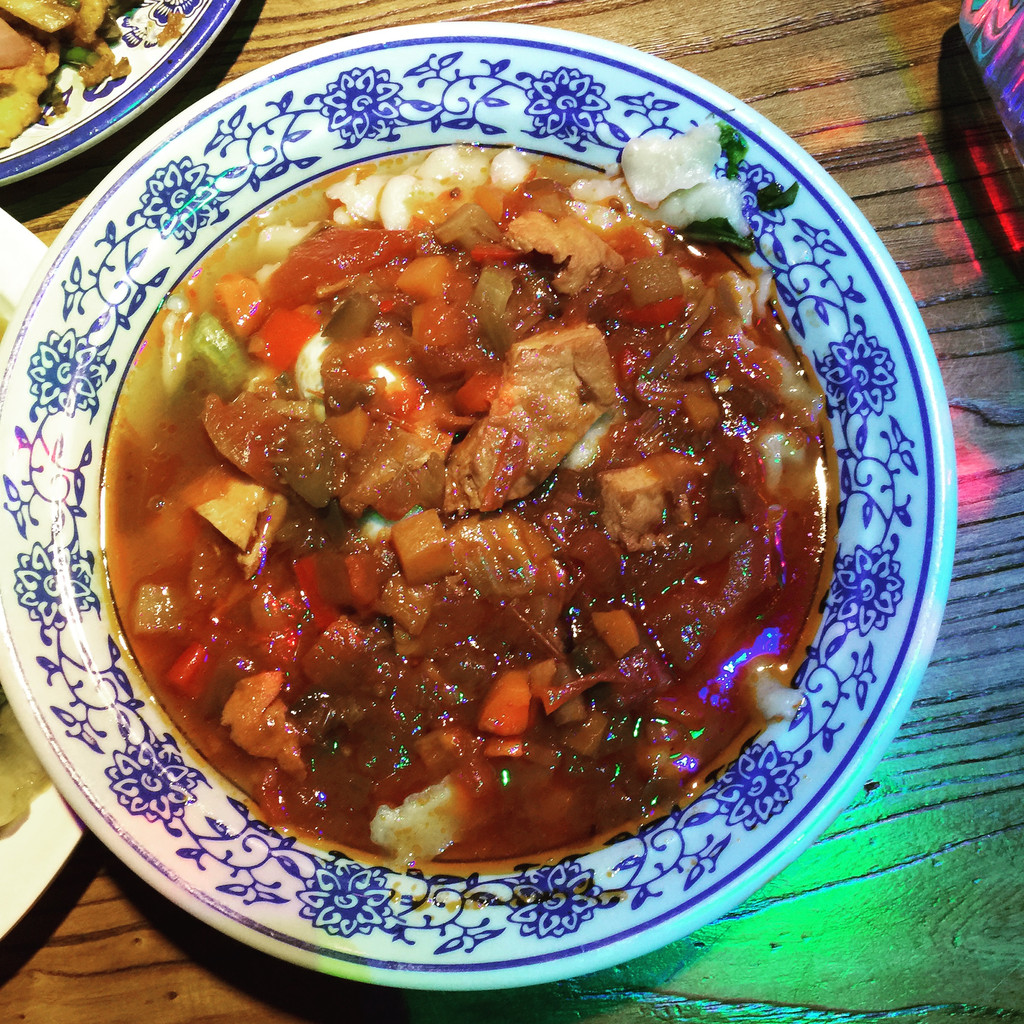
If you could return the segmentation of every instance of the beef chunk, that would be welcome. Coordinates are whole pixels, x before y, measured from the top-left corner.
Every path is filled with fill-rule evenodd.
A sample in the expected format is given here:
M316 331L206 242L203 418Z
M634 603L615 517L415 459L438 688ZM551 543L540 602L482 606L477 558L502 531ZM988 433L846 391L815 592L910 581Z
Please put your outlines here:
M555 289L562 294L577 295L603 268L619 272L624 267L624 259L582 220L571 216L555 220L538 211L527 211L510 222L507 229L507 238L518 248L524 251L536 251L551 256L556 263L564 264L554 278Z
M351 514L359 516L369 507L388 519L399 520L415 507L436 508L441 506L444 492L444 451L431 441L389 422L372 425L362 448L349 461L350 476L340 498L342 507Z
M224 706L221 719L222 723L229 728L232 740L245 751L255 756L274 759L286 771L298 777L304 776L306 771L299 749L298 736L287 720L287 709L279 696L283 683L283 673L275 670L248 676L239 680Z
M590 324L543 332L513 345L507 354L501 386L486 417L476 423L461 442L454 447L448 461L445 484L445 509L451 511L472 509L495 510L508 501L523 497L544 481L602 414L610 409L616 401L613 369L602 332Z
M503 601L518 597L555 594L565 583L564 573L556 558L550 541L544 531L513 512L507 511L495 516L471 516L457 522L452 528L455 572L485 598Z
M274 393L260 393L245 391L228 404L212 393L208 397L201 417L204 427L216 450L242 472L265 487L276 487L280 481L280 467L287 462L289 449L296 446L290 443L290 433L298 427L312 426L315 415L313 404L306 401L295 401L277 397Z
M669 452L653 456L631 465L602 472L599 477L601 491L602 519L609 536L620 542L630 551L649 550L668 542L667 532L672 526L688 523L691 517L689 503L686 492L688 485L700 472L699 466L691 457Z

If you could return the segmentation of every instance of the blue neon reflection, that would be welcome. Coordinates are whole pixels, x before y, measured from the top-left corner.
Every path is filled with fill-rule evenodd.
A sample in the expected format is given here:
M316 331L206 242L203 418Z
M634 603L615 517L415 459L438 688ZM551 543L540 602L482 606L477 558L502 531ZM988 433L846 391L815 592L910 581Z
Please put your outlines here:
M702 688L699 695L702 701L714 707L727 706L729 692L740 669L755 658L768 655L778 655L781 650L781 630L776 627L769 627L762 631L749 647L738 652L723 664L718 674Z

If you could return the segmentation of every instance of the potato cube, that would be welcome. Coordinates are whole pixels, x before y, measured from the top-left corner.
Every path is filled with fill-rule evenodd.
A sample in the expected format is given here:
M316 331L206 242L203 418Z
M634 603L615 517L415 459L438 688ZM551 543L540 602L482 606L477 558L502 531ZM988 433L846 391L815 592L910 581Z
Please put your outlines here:
M638 645L640 640L639 633L634 621L626 609L619 608L604 612L594 611L592 617L595 629L612 651L616 658L620 658Z
M453 572L455 567L452 543L436 509L429 509L403 519L393 525L391 532L391 541L401 564L403 575L410 584L415 585L432 582Z
M267 488L248 480L233 476L221 470L213 470L198 484L200 499L194 506L196 512L204 518L240 549L246 551L255 532L260 513L264 511L274 496Z

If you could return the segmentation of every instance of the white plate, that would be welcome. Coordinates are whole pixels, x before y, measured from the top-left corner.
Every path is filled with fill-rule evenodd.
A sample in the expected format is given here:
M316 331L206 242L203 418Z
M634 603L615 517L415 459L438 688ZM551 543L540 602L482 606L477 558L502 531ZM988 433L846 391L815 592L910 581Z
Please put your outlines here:
M937 633L951 573L956 506L952 432L934 353L912 298L876 234L834 181L794 142L738 100L672 65L606 41L542 28L485 23L410 26L326 43L234 81L161 129L117 167L81 206L52 248L38 292L22 306L0 390L0 441L11 542L0 548L0 612L6 627L0 667L21 684L12 693L49 770L86 824L138 873L193 914L264 951L320 970L392 985L460 989L532 984L600 968L666 944L732 909L808 845L859 790L909 706ZM246 217L285 193L358 160L458 141L512 144L601 166L615 161L626 137L654 130L682 131L711 117L735 127L750 145L738 172L761 260L773 268L783 309L824 386L840 472L840 520L835 561L821 626L797 675L804 700L794 722L769 725L695 803L595 851L501 873L417 872L399 876L376 863L310 847L267 826L168 723L120 638L101 570L100 472L109 419L134 352L168 290ZM771 181L801 186L793 206L762 213L755 193Z
M90 147L142 112L190 67L216 36L240 0L143 0L118 19L123 36L113 47L116 58L127 57L132 67L126 79L105 82L94 89L85 90L77 73L68 67L61 70L58 81L68 109L66 113L47 124L42 121L29 127L6 150L0 151L0 184L15 181L61 162ZM158 43L157 39L171 12L184 15L183 32L170 42Z
M55 788L51 786L34 798L27 817L0 830L0 940L12 929L46 890L66 862L81 836L81 826Z
M81 827L55 788L51 786L33 800L26 817L0 830L0 939L12 928L45 890L66 861L81 835ZM0 318L8 320L47 248L40 240L0 209Z

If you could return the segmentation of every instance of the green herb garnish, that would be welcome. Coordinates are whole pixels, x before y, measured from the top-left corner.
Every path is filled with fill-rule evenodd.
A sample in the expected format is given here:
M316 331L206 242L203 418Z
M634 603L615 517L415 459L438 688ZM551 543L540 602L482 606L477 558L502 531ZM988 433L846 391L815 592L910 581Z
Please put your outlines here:
M752 234L740 235L725 217L715 217L705 220L692 222L683 229L685 236L695 241L700 241L731 245L746 252L752 252L755 248L755 242Z
M759 209L764 212L783 209L791 205L795 200L800 187L796 181L785 190L776 182L772 182L757 191L757 201Z
M738 177L740 165L745 157L748 150L748 144L742 135L733 127L723 122L719 122L720 145L726 157L727 162L726 169L726 178L731 179Z

